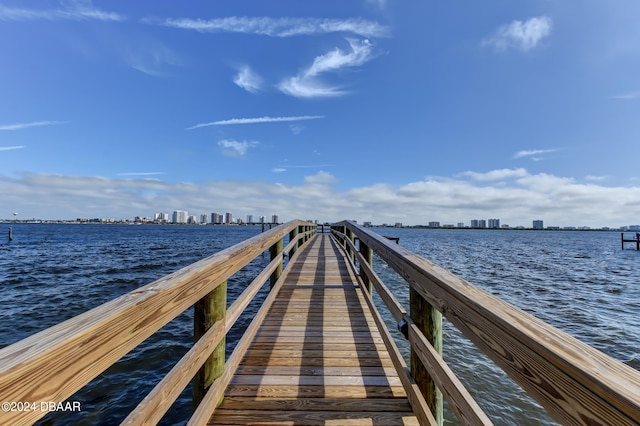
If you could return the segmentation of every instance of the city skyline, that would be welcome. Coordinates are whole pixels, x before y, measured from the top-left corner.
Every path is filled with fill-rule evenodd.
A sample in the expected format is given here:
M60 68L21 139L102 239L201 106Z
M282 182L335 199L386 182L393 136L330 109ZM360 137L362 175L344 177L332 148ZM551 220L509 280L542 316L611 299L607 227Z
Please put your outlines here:
M619 226L640 221L640 175L635 160L639 155L637 116L640 109L640 48L637 21L640 3L630 0L586 3L524 1L507 3L495 0L459 7L452 3L403 2L399 0L361 0L327 3L286 0L266 3L254 0L115 2L84 0L0 0L0 50L6 66L0 67L0 218L13 216L67 219L102 216L124 218L177 205L188 211L206 211L211 204L224 206L242 217L259 211L278 211L283 220L312 217L335 222L346 218L412 225L432 220L500 217L504 224L527 225L536 217L558 226Z

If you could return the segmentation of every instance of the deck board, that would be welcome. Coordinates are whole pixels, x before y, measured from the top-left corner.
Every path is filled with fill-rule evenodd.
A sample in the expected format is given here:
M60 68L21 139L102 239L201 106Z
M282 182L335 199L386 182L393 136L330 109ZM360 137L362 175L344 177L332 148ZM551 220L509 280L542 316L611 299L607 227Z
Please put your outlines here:
M209 420L210 425L246 424L269 425L418 425L392 362L359 287L353 271L329 235L321 234L299 254L297 261L289 266L289 272L276 300L271 307L225 393L225 399Z

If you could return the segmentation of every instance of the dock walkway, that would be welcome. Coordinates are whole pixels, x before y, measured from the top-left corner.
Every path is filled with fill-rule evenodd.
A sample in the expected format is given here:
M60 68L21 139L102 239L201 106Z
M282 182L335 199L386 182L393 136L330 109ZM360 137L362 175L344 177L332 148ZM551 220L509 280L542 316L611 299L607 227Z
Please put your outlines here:
M210 419L209 425L234 424L296 424L375 425L418 424L401 383L365 300L353 270L342 251L328 234L319 234L314 241L300 252L295 263L288 266L288 273L274 303L271 307L225 393L224 401Z

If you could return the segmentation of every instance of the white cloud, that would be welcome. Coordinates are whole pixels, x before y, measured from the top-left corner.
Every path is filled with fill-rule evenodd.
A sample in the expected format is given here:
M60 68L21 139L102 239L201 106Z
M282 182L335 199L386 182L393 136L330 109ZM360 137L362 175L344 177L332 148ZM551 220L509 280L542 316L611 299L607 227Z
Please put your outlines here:
M20 21L49 20L53 21L58 20L87 21L87 20L110 21L124 21L126 18L122 15L112 12L106 12L93 7L90 1L71 1L63 3L67 6L63 9L47 10L39 10L8 7L0 4L0 21Z
M347 218L378 223L424 224L432 220L447 223L467 222L471 219L497 217L505 224L530 226L532 219L541 219L549 226L617 226L637 223L637 206L640 199L640 186L605 186L601 184L581 184L571 178L544 174L528 174L517 178L505 186L503 182L475 184L473 180L454 178L431 178L399 185L380 182L371 185L342 189L337 185L338 177L322 171L306 177L301 184L288 184L258 181L211 181L191 183L175 183L143 178L114 178L36 174L26 174L13 178L0 173L0 191L3 195L3 205L12 206L4 215L20 210L22 217L49 218L102 217L127 218L180 208L195 214L209 212L213 208L222 208L240 217L246 214L278 214L284 221L296 218L336 221ZM479 175L505 175L502 171L490 172Z
M28 128L33 127L45 126L54 125L66 124L69 122L61 121L37 121L39 122L21 123L12 124L4 125L0 125L0 130L19 130Z
M460 175L462 176L468 176L474 180L481 181L492 181L524 177L528 175L527 169L520 168L516 169L502 169L494 170L485 173L481 173L470 171L465 172Z
M322 171L321 171L314 175L305 177L304 181L306 184L323 185L328 185L333 184L339 181L332 174Z
M196 19L167 19L159 24L170 27L210 33L219 32L226 32L263 35L274 37L286 37L304 35L313 35L340 32L353 34L365 37L387 37L389 32L388 28L376 22L366 20L361 18L341 19L299 18L242 17L228 17L208 20ZM149 20L145 21L154 22Z
M234 83L243 89L251 93L255 93L259 92L262 88L263 83L262 79L259 75L252 71L250 67L244 65L239 71L233 79Z
M0 147L0 151L4 151L15 150L22 149L25 147L23 146L10 146L6 147Z
M341 96L347 94L348 92L338 87L329 85L319 80L319 76L328 72L335 72L347 68L358 67L373 59L372 46L370 40L359 40L347 39L351 49L351 52L345 52L338 48L323 55L316 57L313 62L309 67L298 74L283 81L277 86L283 93L296 97L306 98L323 97L332 97Z
M272 172L277 173L279 173L287 171L287 169L282 167L277 167L272 169Z
M524 150L520 151L515 154L514 153L513 159L517 159L527 157L535 157L532 159L536 160L535 156L542 154L552 153L558 151L558 149L538 149L534 150Z
M260 143L256 141L239 141L228 139L223 139L218 142L218 145L222 147L225 155L236 157L241 157L245 156L249 148L257 146Z
M593 181L597 182L604 181L610 178L608 177L610 176L601 176L589 175L584 178L589 181Z
M321 119L325 116L315 115L306 115L304 116L288 116L274 117L266 116L254 118L236 118L206 123L197 124L186 129L189 130L204 127L222 125L254 124L259 123L286 122Z
M507 25L502 26L490 37L483 41L482 45L492 46L498 50L505 50L511 48L523 51L528 51L537 47L541 40L550 35L552 27L552 22L551 18L544 16L530 18L528 21L522 21L516 20Z

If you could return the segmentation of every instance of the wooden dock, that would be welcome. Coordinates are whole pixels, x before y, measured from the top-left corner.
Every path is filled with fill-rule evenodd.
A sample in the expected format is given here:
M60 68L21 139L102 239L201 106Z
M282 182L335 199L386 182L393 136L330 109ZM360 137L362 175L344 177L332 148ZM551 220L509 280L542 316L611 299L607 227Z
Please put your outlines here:
M0 410L0 424L28 425L47 415L40 402L60 404L71 399L80 389L187 309L194 309L194 344L147 395L138 395L138 404L123 421L123 425L156 425L192 382L194 411L187 425L259 424L264 425L443 425L443 399L460 425L493 425L489 418L442 358L442 321L444 317L562 424L575 425L639 426L640 422L640 372L501 300L371 230L348 221L331 224L331 234L317 233L318 225L296 219L248 239L95 308L6 347L0 349L0 400L10 403ZM375 252L377 262L384 262L404 279L409 293L409 309L403 307L372 267ZM231 303L227 303L227 281L258 258L261 265L267 252L271 260ZM225 338L245 310L267 284L270 289L239 341L230 348ZM386 308L410 346L410 362L406 362L395 341L377 309ZM380 303L372 302L374 290Z
M417 420L370 311L353 270L333 239L327 234L321 234L300 254L296 262L290 269L277 296L239 366L225 393L224 401L211 418L209 425L248 424L336 424L418 425Z

